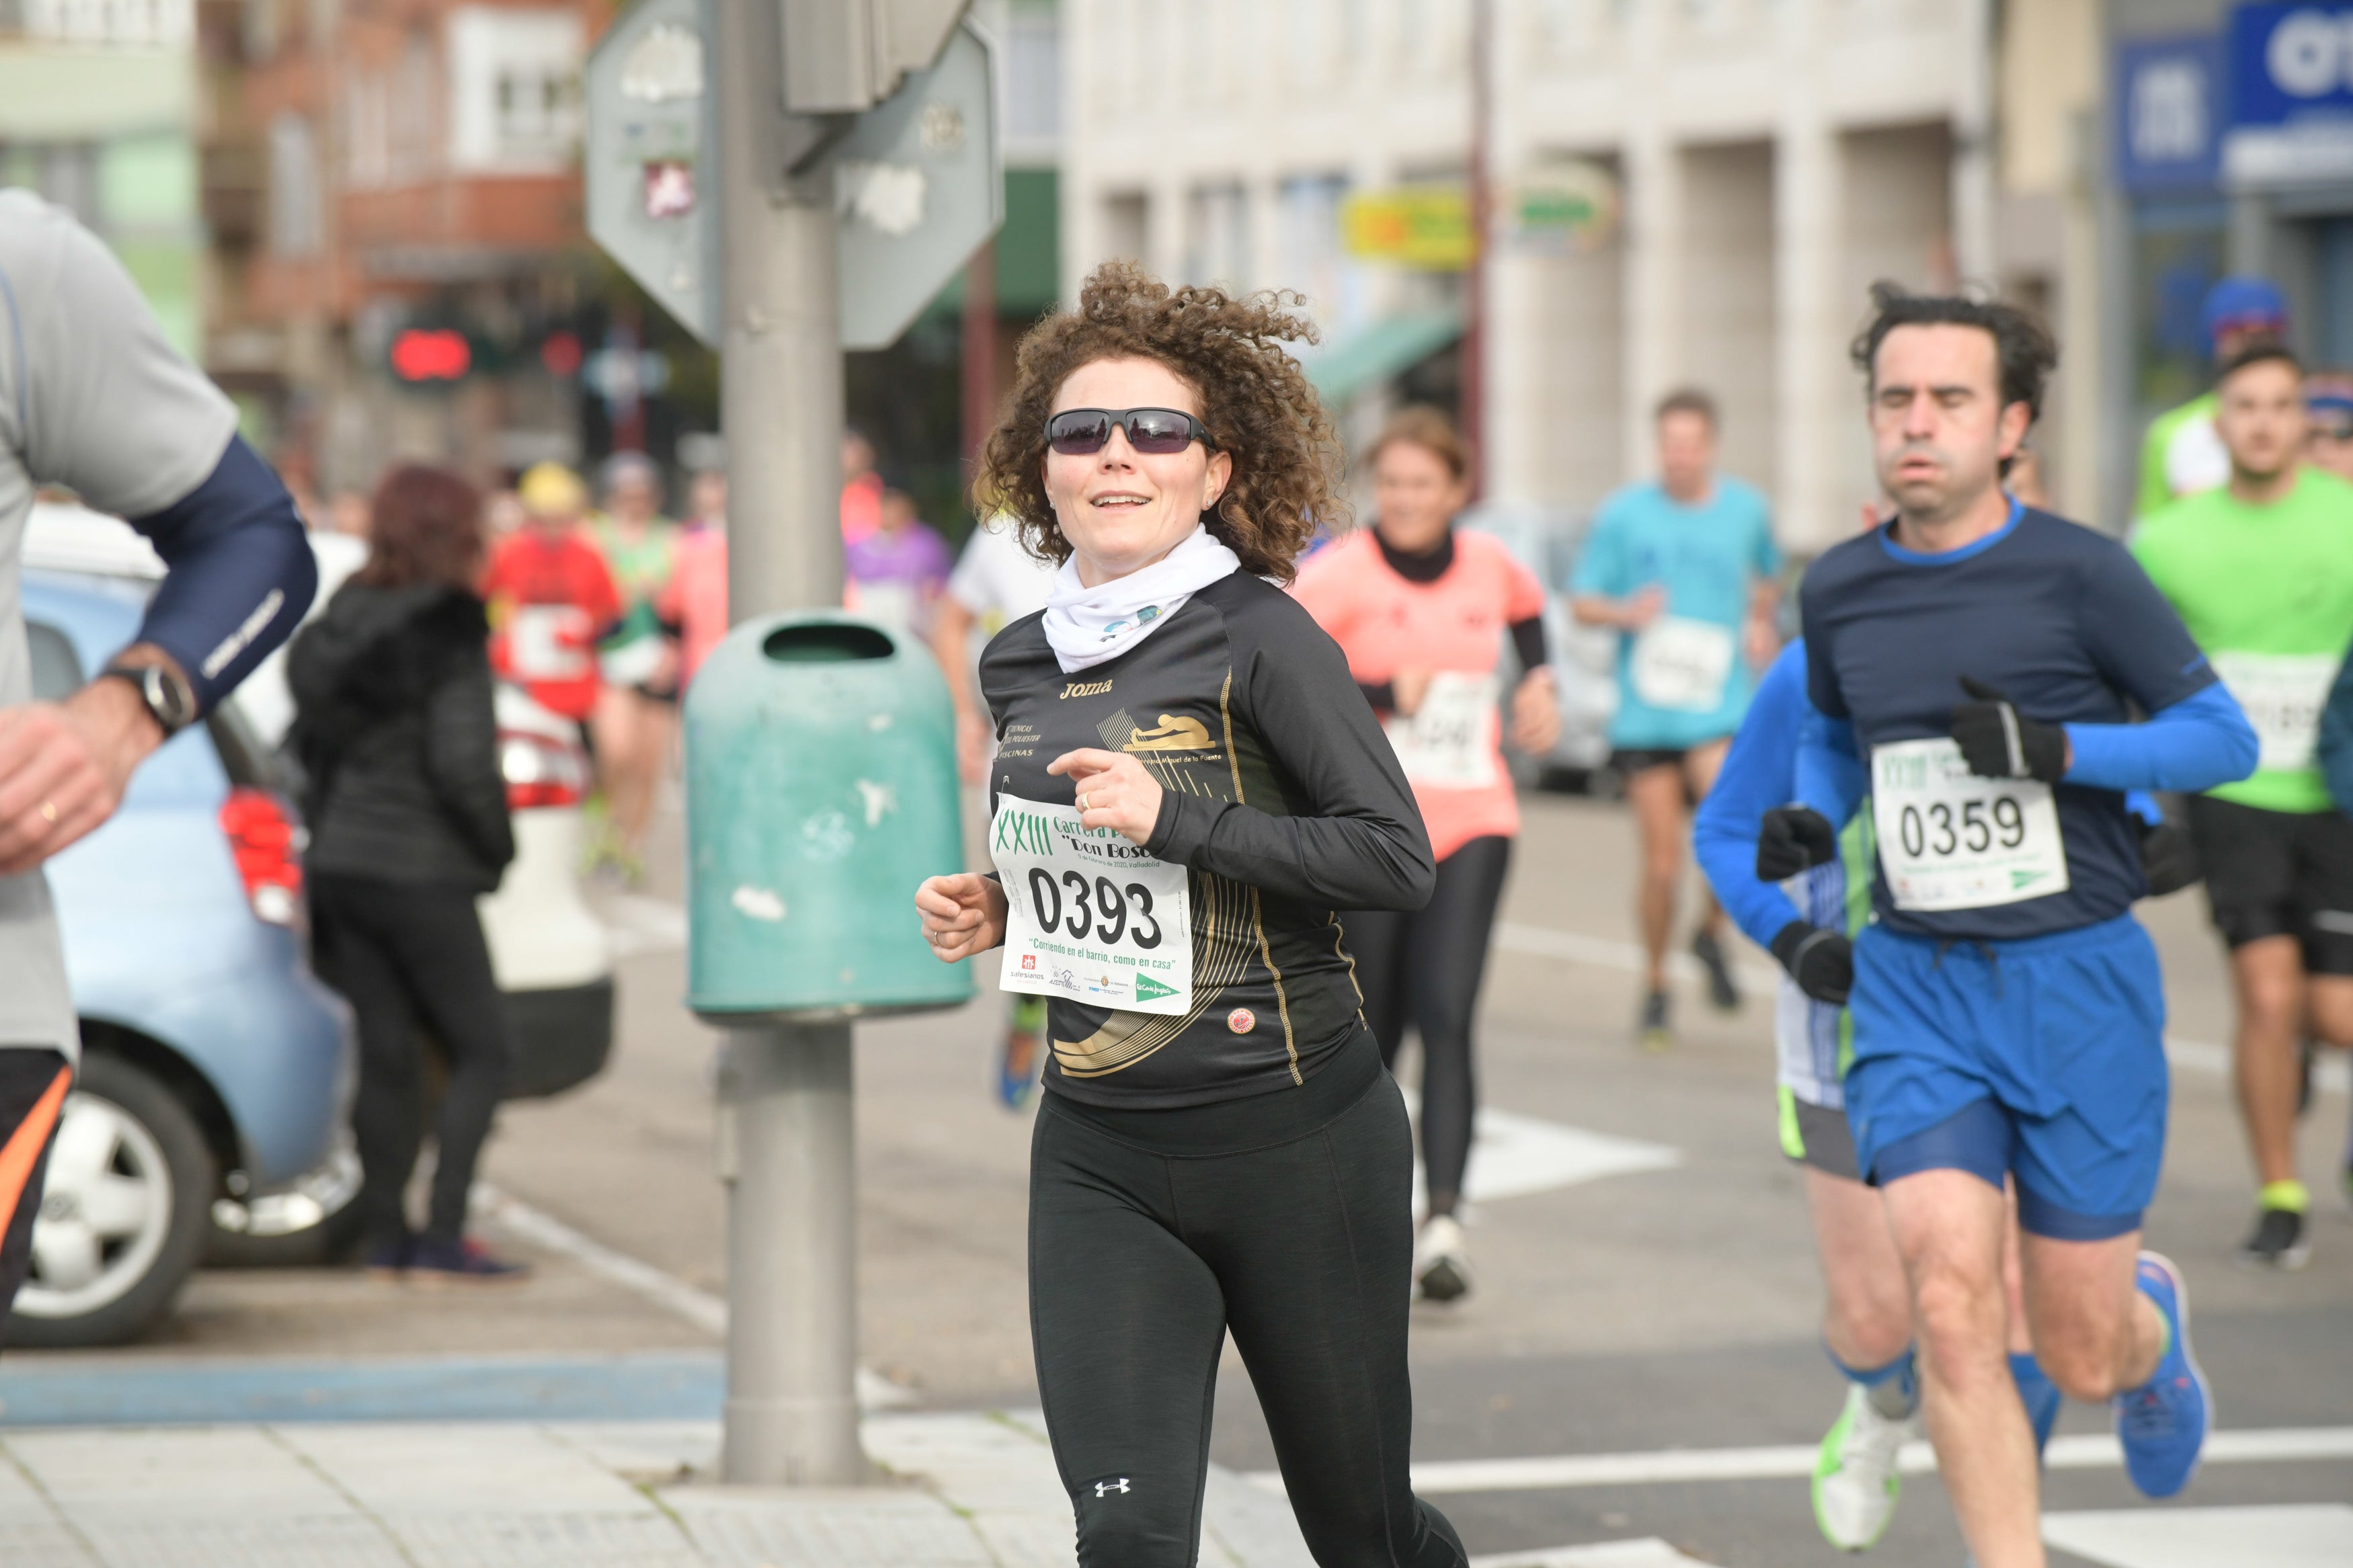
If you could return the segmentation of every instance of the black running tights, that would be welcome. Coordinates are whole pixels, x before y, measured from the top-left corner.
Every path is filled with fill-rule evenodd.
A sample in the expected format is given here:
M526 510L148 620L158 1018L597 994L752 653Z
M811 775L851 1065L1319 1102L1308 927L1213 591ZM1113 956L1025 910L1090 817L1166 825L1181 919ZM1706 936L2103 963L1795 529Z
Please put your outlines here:
M360 1076L352 1120L364 1177L361 1199L371 1247L395 1246L407 1232L402 1200L417 1159L424 1131L425 1057L419 1026L429 1028L448 1053L450 1071L435 1127L437 1154L427 1236L443 1243L461 1240L475 1167L506 1085L512 1052L502 995L496 984L473 893L460 887L399 883L324 873L312 879L312 906L321 927L322 974L352 1002L360 1042Z
M1417 1031L1422 1046L1421 1138L1430 1214L1451 1214L1459 1201L1472 1142L1476 1101L1473 1018L1512 846L1511 838L1492 835L1473 839L1438 863L1436 889L1428 906L1414 912L1356 911L1343 916L1345 936L1364 999L1364 1017L1377 1039L1384 1061L1394 1068L1409 1025Z
M1216 1380L1224 1336L1229 1329L1259 1394L1293 1509L1315 1562L1324 1568L1462 1568L1467 1560L1451 1524L1409 1490L1411 1415L1407 1349L1411 1247L1410 1134L1400 1095L1363 1043L1371 1085L1334 1119L1288 1141L1228 1153L1174 1157L1113 1135L1046 1092L1033 1134L1029 1252L1031 1316L1039 1386L1058 1468L1074 1503L1080 1568L1191 1568L1197 1558Z

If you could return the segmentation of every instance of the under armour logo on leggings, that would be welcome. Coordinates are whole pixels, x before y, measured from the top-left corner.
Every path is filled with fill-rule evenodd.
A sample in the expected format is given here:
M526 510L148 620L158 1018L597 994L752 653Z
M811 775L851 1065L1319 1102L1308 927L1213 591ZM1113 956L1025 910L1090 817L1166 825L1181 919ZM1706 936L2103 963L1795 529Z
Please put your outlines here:
M1100 1481L1094 1484L1095 1494L1099 1499L1114 1492L1126 1495L1131 1489L1129 1479L1123 1477L1113 1480Z

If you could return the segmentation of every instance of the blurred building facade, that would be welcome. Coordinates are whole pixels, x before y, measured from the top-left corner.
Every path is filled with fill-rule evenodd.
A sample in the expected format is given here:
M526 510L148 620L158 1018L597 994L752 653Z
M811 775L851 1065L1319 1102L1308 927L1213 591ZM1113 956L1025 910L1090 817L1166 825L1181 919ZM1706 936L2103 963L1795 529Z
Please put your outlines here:
M197 45L197 0L0 0L0 184L27 187L67 207L110 243L142 288L173 342L194 356L201 352L213 292L203 215L203 143L207 129Z
M595 265L585 246L577 155L581 129L580 67L608 8L592 0L241 0L230 62L216 73L212 105L216 179L208 192L221 288L206 343L208 367L259 410L281 460L325 489L365 484L396 457L448 461L486 477L544 458L577 458L580 447L579 374L592 350L571 326Z
M2025 296L2054 315L2069 356L2041 444L2058 499L2081 514L2098 508L2097 418L2096 195L2079 146L2100 100L2100 0L1493 0L1490 154L1495 200L1483 382L1489 495L1577 510L1651 466L1649 408L1671 386L1700 384L1724 405L1725 467L1768 488L1786 542L1813 550L1844 533L1872 492L1859 386L1845 354L1875 278L1924 289L1976 281ZM1100 0L1068 10L1063 231L1066 279L1108 256L1135 256L1166 278L1303 289L1328 336L1309 363L1357 435L1399 397L1451 398L1446 344L1462 321L1462 273L1352 255L1349 215L1366 195L1462 180L1471 151L1471 5L1409 0L1208 0L1183 8ZM1552 188L1580 194L1586 218L1565 232L1528 219Z

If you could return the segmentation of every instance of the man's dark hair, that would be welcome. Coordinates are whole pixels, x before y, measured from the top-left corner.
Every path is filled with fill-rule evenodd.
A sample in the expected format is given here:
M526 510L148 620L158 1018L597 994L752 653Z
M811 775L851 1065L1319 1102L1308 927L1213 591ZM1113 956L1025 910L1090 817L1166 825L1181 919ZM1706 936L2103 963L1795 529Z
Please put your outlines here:
M1721 430L1718 404L1708 392L1695 386L1683 386L1671 391L1657 403L1653 416L1654 425L1675 414L1695 415L1704 420L1712 431Z
M2303 363L2291 349L2275 338L2263 337L2244 345L2226 360L2217 370L2214 384L2217 388L2239 372L2267 362L2284 363L2300 378L2306 374Z
M1884 279L1871 286L1873 317L1851 343L1851 361L1865 375L1867 384L1875 384L1875 354L1889 333L1901 327L1946 324L1974 328L1989 333L1996 346L2000 393L2003 406L2023 402L2030 411L2030 424L2039 416L2047 382L2058 361L2058 345L2046 325L2032 312L2005 301L1955 295L1917 295Z

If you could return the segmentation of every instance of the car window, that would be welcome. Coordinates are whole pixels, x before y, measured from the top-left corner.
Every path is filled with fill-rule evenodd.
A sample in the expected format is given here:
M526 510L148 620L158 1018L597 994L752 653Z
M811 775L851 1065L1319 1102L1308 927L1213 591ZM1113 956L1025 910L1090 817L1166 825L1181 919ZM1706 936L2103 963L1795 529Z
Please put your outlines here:
M37 701L58 702L71 695L85 683L81 664L69 640L59 629L46 624L35 622L26 624L34 696Z

